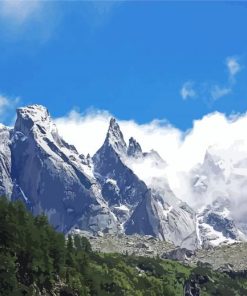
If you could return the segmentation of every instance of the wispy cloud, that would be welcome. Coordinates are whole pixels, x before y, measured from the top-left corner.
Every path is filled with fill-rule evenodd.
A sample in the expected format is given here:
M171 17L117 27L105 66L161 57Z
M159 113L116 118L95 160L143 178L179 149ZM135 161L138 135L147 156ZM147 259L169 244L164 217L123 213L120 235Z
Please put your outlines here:
M6 21L20 25L25 23L36 17L38 13L40 13L43 6L42 1L38 0L27 1L17 0L3 0L1 1L0 2L0 17L4 19Z
M69 16L72 11L75 16L83 19L90 29L94 30L108 23L115 11L123 2L123 0L107 1L96 1L92 0L84 1L53 1L31 0L0 0L0 34L9 39L17 39L20 37L26 37L28 31L28 40L32 39L39 40L43 43L51 38L55 30L60 23L62 19L66 18L67 14ZM35 33L30 37L30 31ZM34 25L38 28L33 29Z
M37 42L42 44L50 40L53 35L54 31L60 23L61 17L62 5L58 4L58 1L27 0L0 0L0 36L1 40L16 41L20 41L18 40Z
M239 58L235 56L231 57L226 57L225 64L227 68L228 75L226 83L221 84L217 82L212 83L204 82L197 82L197 83L190 81L185 82L182 86L181 91L180 89L180 94L183 100L196 97L201 98L205 100L207 104L211 104L217 100L230 94L233 93L234 87L236 83L236 76L243 68L239 61Z
M225 96L231 93L232 91L231 87L221 87L218 85L213 85L210 93L212 98L214 101L220 99L220 98Z
M10 117L11 115L12 117L12 112L14 111L20 100L17 96L17 98L10 98L0 94L0 118L1 122L5 120L5 119Z
M187 100L185 99L196 97L196 92L194 88L194 82L192 81L188 81L184 83L180 91L180 95L182 96L183 100Z
M7 107L8 107L10 103L8 99L5 97L4 96L0 95L0 115L3 113L6 108Z
M242 68L239 62L237 57L229 57L226 59L226 63L229 73L229 81L232 83L236 82L235 81L235 77L237 73L241 71Z

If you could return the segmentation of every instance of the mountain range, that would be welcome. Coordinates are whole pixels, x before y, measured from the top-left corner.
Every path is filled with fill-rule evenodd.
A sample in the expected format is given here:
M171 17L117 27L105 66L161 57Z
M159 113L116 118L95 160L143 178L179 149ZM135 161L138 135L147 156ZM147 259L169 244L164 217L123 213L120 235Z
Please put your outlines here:
M148 160L154 167L164 168L167 164L156 151L143 152L140 144L131 136L127 145L116 119L112 118L103 144L93 156L80 154L74 146L68 143L60 136L54 123L47 109L39 105L32 105L17 109L17 118L13 129L0 124L0 194L11 200L21 199L30 211L35 215L43 213L48 217L50 223L59 231L66 233L76 230L86 231L95 234L101 233L150 235L171 242L177 246L189 249L195 249L201 247L246 240L247 224L242 217L236 216L236 206L232 201L233 194L243 194L247 181L247 174L240 173L245 160L230 165L219 156L208 149L203 163L195 167L189 174L189 185L193 198L200 200L200 207L190 206L175 195L165 178L153 178L151 182L147 184L141 174L136 172L129 163L137 162L142 163Z

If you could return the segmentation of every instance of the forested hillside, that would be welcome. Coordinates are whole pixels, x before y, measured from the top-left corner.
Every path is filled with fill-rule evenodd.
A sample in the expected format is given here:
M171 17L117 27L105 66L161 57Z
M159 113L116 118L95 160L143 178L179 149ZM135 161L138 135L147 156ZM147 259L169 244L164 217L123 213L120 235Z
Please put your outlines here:
M192 295L247 295L247 281L244 274L232 276L226 274L214 272L207 268L198 267L194 269L172 261L115 254L105 254L92 252L90 244L86 238L77 236L65 238L63 234L56 232L49 224L45 216L39 216L33 217L25 208L21 202L10 202L1 197L0 202L0 295L4 296L27 295L59 295L64 296L87 295L146 296L167 295L184 295L184 289L193 293Z

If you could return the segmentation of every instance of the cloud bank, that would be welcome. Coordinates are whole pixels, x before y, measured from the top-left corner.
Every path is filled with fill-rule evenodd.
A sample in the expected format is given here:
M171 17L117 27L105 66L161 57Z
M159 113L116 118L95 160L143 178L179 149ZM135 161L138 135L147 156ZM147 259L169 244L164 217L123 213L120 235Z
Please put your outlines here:
M129 121L118 119L119 125L123 132L126 142L132 136L140 143L144 151L156 150L167 163L172 165L176 165L177 169L182 170L189 169L199 162L202 162L206 149L210 146L216 145L220 147L229 147L233 142L238 141L247 140L247 115L232 115L228 117L221 113L216 112L206 115L201 119L193 121L193 129L183 132L170 124L165 120L154 120L145 124L139 124L132 120ZM60 134L69 142L74 144L81 153L89 153L92 155L100 148L105 138L110 118L113 116L107 111L94 110L81 114L73 110L66 116L55 119Z

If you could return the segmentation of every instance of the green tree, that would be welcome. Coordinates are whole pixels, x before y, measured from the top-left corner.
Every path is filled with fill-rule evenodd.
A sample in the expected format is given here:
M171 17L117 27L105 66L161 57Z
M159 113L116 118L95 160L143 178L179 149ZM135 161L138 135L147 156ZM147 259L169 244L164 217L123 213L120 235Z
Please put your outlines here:
M15 294L17 290L18 285L16 277L16 267L15 260L16 258L12 255L1 250L0 251L0 295L3 296L11 296Z

